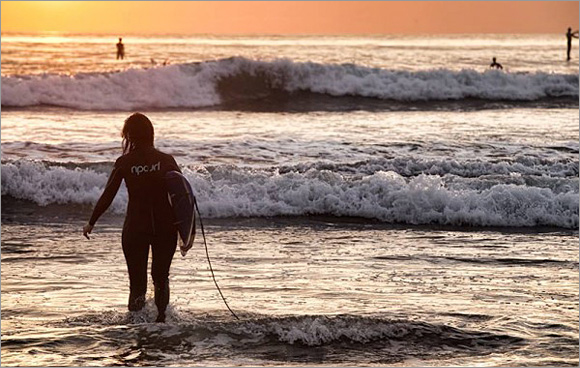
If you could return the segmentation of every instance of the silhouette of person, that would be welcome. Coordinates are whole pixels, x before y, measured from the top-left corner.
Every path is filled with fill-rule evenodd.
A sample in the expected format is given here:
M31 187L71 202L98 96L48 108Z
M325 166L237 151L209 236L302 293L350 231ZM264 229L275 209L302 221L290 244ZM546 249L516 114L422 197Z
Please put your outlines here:
M502 69L503 71L503 66L499 63L496 61L496 57L493 57L492 59L492 63L490 64L490 68Z
M94 209L89 221L83 228L83 235L88 239L97 221L111 204L124 179L129 197L121 240L129 276L129 291L128 307L129 311L137 311L142 309L146 303L148 261L150 249L152 253L151 271L154 287L154 300L158 310L157 322L164 322L166 309L170 299L169 278L170 268L177 244L177 232L174 217L164 181L165 174L170 171L182 172L173 157L154 148L154 128L150 120L143 114L135 113L126 119L122 131L122 143L123 153L116 161L105 188Z
M566 34L567 40L567 61L569 61L571 60L570 55L572 44L572 38L577 38L580 36L578 35L579 31L578 30L574 32L572 32L572 28L569 27Z
M119 38L119 42L116 45L117 49L117 53L116 57L117 61L119 59L123 60L124 58L124 46L122 42L122 38Z

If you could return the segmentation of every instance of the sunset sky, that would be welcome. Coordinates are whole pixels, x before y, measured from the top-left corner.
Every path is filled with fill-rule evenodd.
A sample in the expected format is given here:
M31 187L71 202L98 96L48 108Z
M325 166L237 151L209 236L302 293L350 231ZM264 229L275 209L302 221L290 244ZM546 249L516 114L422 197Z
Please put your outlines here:
M578 1L498 2L494 1L484 2L361 2L357 1L337 2L295 2L251 2L247 1L225 2L177 2L155 1L151 2L131 1L108 2L60 1L1 1L1 32L47 32L125 34L382 34L397 33L401 34L458 33L564 33L569 26L578 29L579 5Z

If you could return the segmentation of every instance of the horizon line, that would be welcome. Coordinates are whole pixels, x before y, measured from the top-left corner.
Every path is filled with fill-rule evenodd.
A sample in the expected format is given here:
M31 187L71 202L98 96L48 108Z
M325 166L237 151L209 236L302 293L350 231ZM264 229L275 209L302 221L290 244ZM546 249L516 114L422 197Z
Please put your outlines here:
M395 32L391 33L256 33L252 32L244 33L230 33L226 32L212 33L150 33L128 32L123 33L101 32L83 32L61 31L53 31L48 30L44 31L0 31L0 35L62 35L66 36L79 35L113 36L117 37L134 36L160 37L173 36L239 36L243 37L258 36L273 36L271 37L284 36L324 37L333 36L433 36L456 35L559 35L561 32L520 32L516 33L510 32L456 32L434 33L424 33L420 32L414 33Z

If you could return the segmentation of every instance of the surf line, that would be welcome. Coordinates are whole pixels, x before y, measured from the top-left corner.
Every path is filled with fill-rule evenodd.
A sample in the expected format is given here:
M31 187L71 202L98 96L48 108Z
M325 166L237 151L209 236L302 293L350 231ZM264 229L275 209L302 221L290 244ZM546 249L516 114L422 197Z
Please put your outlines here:
M193 194L193 200L195 209L199 217L200 226L204 243L206 255L213 281L223 301L227 308L236 319L240 320L239 318L233 311L229 306L217 282L212 266L209 254L205 235L204 228L201 215L197 202L196 198Z

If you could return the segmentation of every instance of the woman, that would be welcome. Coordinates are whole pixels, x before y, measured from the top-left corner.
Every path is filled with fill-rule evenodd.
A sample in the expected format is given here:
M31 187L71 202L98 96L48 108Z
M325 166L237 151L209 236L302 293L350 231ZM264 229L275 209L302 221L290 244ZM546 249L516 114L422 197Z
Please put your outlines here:
M83 227L83 235L88 238L97 220L110 205L124 179L128 190L129 200L122 235L122 246L128 268L130 283L130 292L128 306L129 311L138 311L144 307L147 287L147 267L149 246L152 250L152 275L155 293L155 301L158 311L157 322L165 322L165 312L169 299L169 288L168 279L170 267L177 243L177 233L172 212L164 182L164 175L169 171L180 171L173 157L154 148L154 129L150 120L142 113L135 113L126 119L122 132L122 140L123 155L117 159L103 193L97 203L88 224Z

